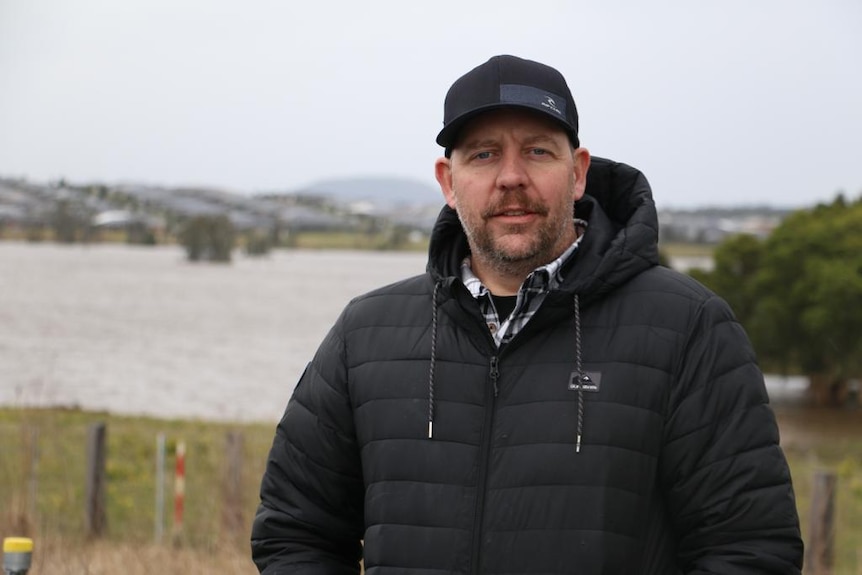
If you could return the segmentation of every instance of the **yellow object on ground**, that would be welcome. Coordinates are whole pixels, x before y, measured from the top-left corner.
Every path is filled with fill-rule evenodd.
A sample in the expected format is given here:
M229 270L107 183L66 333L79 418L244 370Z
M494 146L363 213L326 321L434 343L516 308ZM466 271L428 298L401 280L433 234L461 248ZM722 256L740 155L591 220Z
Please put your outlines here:
M4 539L3 546L3 553L19 553L23 552L25 553L33 551L33 542L31 538L17 537L8 537Z
M26 575L31 565L31 561L33 548L33 542L31 538L17 537L9 537L4 539L3 544L3 571L10 575Z

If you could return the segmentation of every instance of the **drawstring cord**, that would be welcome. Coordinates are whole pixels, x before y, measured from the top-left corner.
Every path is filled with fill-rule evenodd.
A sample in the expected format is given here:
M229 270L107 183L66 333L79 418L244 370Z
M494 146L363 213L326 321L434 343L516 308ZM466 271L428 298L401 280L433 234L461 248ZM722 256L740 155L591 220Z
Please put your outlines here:
M584 384L587 377L584 373L582 367L581 342L581 325L579 303L579 296L575 293L574 298L575 330L575 344L576 368L579 385L578 386L578 401L577 424L576 449L576 453L580 452L583 427L584 404L583 389Z
M440 284L439 280L435 284L432 297L432 314L431 337L431 354L429 370L429 389L428 412L428 438L433 440L434 400L434 387L436 356L437 330L438 315L437 312L437 296Z

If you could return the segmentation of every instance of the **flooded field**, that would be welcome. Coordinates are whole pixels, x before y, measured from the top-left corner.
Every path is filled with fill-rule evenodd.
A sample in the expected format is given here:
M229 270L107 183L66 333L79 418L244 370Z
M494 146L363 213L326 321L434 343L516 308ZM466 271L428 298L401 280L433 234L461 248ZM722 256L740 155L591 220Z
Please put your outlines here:
M73 246L0 242L0 405L59 405L114 412L229 420L273 420L279 417L294 385L324 335L349 299L376 287L424 271L425 255L417 253L279 251L266 258L249 258L239 254L231 265L190 264L179 247L136 247L121 245ZM795 403L804 391L805 382L799 378L769 378L770 392L779 403Z
M0 405L62 405L124 413L231 420L277 420L297 379L325 334L349 298L379 286L424 271L424 254L396 253L280 251L266 258L252 259L239 254L231 265L190 264L179 247L140 248L122 245L70 246L0 242Z

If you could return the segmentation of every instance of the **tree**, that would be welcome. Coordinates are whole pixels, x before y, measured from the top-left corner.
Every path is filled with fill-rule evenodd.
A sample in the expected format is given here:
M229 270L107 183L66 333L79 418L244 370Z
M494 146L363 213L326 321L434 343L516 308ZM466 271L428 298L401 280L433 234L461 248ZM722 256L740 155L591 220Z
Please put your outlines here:
M53 230L55 241L63 243L72 243L79 241L86 240L89 234L89 215L81 204L64 199L57 201L54 211L51 215L51 226Z
M862 377L862 199L852 203L840 196L831 204L796 212L785 219L762 244L753 238L732 237L717 249L715 271L699 275L703 281L731 304L740 320L746 327L762 363L771 369L807 374L818 386L826 388L831 400L836 400L849 380Z
M194 217L185 224L180 235L180 241L185 248L189 261L195 261L230 262L235 240L235 229L226 215L207 215Z
M724 297L742 323L747 323L753 315L758 298L755 288L755 278L760 266L764 249L763 243L753 235L741 234L730 237L716 248L713 254L715 267L711 273L700 270L692 270L692 275L717 293Z
M269 253L273 245L273 234L266 234L259 231L251 231L245 234L245 241L244 245L245 253L250 256L265 256Z

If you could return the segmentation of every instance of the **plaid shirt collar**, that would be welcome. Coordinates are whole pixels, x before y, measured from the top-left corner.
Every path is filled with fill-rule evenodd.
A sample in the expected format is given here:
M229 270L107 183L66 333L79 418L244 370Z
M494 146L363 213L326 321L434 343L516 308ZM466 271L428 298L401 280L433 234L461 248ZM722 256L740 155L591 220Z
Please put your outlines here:
M461 264L461 278L471 295L477 300L489 330L498 348L508 342L523 328L538 309L550 291L559 287L563 279L561 272L564 263L575 253L587 227L587 222L576 218L574 222L578 230L578 237L564 253L553 261L536 269L528 275L519 289L514 309L508 318L500 319L497 312L490 292L472 271L470 256L466 257Z

